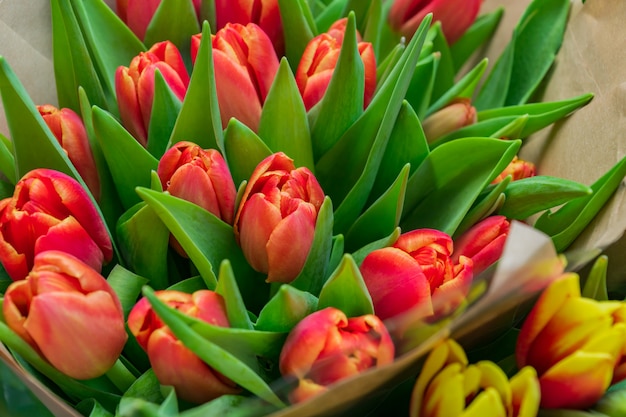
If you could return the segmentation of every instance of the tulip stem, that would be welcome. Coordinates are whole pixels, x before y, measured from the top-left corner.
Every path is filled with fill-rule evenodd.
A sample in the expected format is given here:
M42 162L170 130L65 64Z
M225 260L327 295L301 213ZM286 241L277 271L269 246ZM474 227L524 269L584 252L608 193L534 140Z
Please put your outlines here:
M106 375L109 379L122 393L126 392L131 385L136 381L136 377L130 372L122 362L118 359L114 365L106 373Z

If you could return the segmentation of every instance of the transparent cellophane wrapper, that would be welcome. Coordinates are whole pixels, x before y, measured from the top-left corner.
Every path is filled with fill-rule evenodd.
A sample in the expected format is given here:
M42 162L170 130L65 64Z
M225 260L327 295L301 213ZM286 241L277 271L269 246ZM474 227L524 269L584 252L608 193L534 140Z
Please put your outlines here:
M536 163L539 174L567 178L590 186L626 155L626 74L626 40L623 23L626 19L626 3L622 0L587 0L585 4L573 0L569 21L562 46L551 71L539 94L542 101L560 100L591 92L595 97L588 105L567 118L525 140L520 156ZM502 257L496 269L492 269L484 281L488 286L482 296L458 317L433 331L421 344L399 355L394 363L335 384L331 389L312 400L277 412L275 416L299 416L335 415L350 410L370 410L389 390L417 374L422 360L432 347L447 336L458 338L468 346L477 346L511 324L517 306L526 305L541 287L561 271L562 265L549 239L544 235L521 223L514 223ZM49 2L27 2L20 0L0 0L0 51L19 78L35 103L56 103L52 60ZM626 188L623 180L616 193L568 250L570 262L569 268L578 269L595 254L601 251L609 256L608 277L608 290L621 290L626 284L626 237ZM510 38L514 26L531 0L485 0L481 10L482 14L504 6L505 12L496 35L476 56L488 56L492 65ZM80 416L78 412L62 401L17 363L0 343L0 357L55 416ZM4 113L0 110L0 134L9 135ZM392 329L396 323L388 323Z

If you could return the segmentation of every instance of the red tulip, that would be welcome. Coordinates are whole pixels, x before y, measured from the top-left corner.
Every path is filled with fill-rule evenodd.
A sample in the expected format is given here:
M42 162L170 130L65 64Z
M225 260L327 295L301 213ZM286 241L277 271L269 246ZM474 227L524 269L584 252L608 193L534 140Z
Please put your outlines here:
M4 295L3 312L7 325L35 349L58 370L72 378L81 379L90 379L102 375L117 361L127 339L122 308L119 299L107 282L100 274L78 259L66 253L58 251L46 251L38 254L35 258L32 270L26 279L12 283Z
M26 174L16 185L13 197L0 200L0 261L11 278L16 281L25 278L33 266L34 259L37 254L50 250L59 250L75 256L97 271L101 269L103 263L111 260L113 255L112 244L105 225L96 208L85 191L77 181L65 174L47 169L36 169Z
M282 153L276 153L263 160L255 169L246 187L234 221L234 232L250 265L257 271L267 274L267 282L290 282L299 274L305 262L313 241L317 214L324 199L324 194L315 177L307 168L301 167L296 169L291 159Z
M179 398L196 403L206 402L225 394L236 394L241 390L231 381L210 367L177 339L154 312L147 298L142 298L132 309L128 318L128 327L142 348L147 352L152 368L161 384L173 386ZM229 327L223 298L213 291L203 290L190 294L172 290L165 290L154 293L161 301L185 314L202 320L214 326Z
M460 304L469 289L472 278L472 260L462 256L456 265L452 263L450 256L452 249L452 239L445 233L431 229L419 229L402 234L393 246L376 250L367 255L363 261L360 270L372 299L376 315L384 320L411 311L415 317L431 317L449 313Z
M531 162L520 159L516 156L509 164L492 182L492 184L496 184L503 180L508 176L512 177L511 181L532 177L536 175L536 169L535 165Z
M290 394L290 400L294 403L303 401L325 390L327 386L343 379L360 373L371 368L381 367L393 362L395 349L389 333L378 317L371 315L349 318L338 309L330 307L311 314L298 323L289 334L280 355L279 366L281 374L286 377L296 377L300 385Z
M154 45L145 53L141 53L132 60L128 68L119 66L115 75L115 86L122 123L125 127L145 148L147 144L148 132L154 98L155 71L158 69L166 82L178 99L183 100L189 83L189 77L180 53L174 44L165 40Z
M585 409L597 402L604 394L612 382L616 382L625 376L622 368L626 346L626 307L623 302L611 301L598 301L581 297L578 274L567 273L546 288L525 320L518 338L516 349L516 356L518 367L531 366L537 370L541 391L541 407L546 408L562 408Z
M441 23L443 32L449 44L453 44L474 22L478 14L482 0L395 0L391 7L388 17L389 23L393 29L410 39L419 26L426 15L432 12L433 16L433 21L440 21Z
M246 25L236 24L228 24L212 36L212 44L217 94L223 128L226 127L230 119L234 117L254 131L258 130L262 107L279 68L279 61L269 38L261 28L255 24L251 23ZM195 60L201 39L201 33L192 37L192 60Z
M100 194L100 182L98 173L85 127L82 120L79 115L69 108L58 109L52 105L48 104L46 105L37 106L38 111L64 150L96 200L99 200Z
M117 0L117 14L128 26L139 39L143 40L147 29L155 13L161 2L161 0ZM201 0L192 0L192 2L198 17L200 16L200 12Z
M431 143L463 127L476 123L477 119L476 110L469 99L459 99L429 116L423 121L422 125L425 136L430 144Z
M215 3L217 31L230 23L236 23L244 25L251 23L258 25L269 37L278 56L282 56L284 52L284 37L280 12L278 4L278 0L216 0Z
M307 111L320 101L324 95L331 79L338 60L348 19L341 19L332 26L328 32L319 35L310 41L304 51L298 66L295 78ZM376 87L376 58L371 43L358 41L358 49L364 65L365 88L364 93L364 109L370 103Z
M488 217L473 226L454 242L455 249L452 255L452 261L457 263L461 255L472 259L474 275L478 275L499 259L502 253L510 227L510 223L505 216L497 215Z

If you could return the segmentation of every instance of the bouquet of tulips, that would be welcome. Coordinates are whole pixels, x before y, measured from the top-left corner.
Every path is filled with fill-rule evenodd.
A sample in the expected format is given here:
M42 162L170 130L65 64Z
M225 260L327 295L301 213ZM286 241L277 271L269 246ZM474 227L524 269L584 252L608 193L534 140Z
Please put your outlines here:
M552 409L589 410L618 416L626 370L626 304L608 299L605 256L598 259L582 282L572 266L578 255L561 256L603 208L626 175L626 157L590 184L542 174L519 154L524 140L591 102L593 92L554 101L540 101L540 93L562 43L571 0L532 0L519 20L506 47L493 63L479 54L496 33L504 8L481 14L481 0L153 0L49 0L57 104L34 103L6 59L0 56L0 92L11 137L0 136L0 268L2 376L16 372L57 416L336 415L342 413L425 416L487 415L534 416ZM4 406L12 417L21 411L9 399ZM51 413L31 402L39 414Z

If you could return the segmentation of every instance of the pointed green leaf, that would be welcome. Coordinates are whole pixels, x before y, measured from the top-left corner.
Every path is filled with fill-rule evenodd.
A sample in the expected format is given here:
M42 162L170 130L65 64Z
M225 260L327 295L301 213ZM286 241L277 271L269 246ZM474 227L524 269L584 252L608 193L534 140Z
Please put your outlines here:
M480 122L495 119L502 119L506 117L528 115L528 120L520 134L520 138L524 138L565 117L581 107L589 103L593 98L593 94L588 93L568 99L559 101L526 104L503 107L481 111L477 113L477 120Z
M239 184L243 181L248 180L256 167L262 160L273 153L264 142L248 127L236 119L232 118L229 122L224 134L225 157L235 184Z
M332 242L333 210L330 198L326 197L318 213L313 242L305 263L300 273L291 283L294 288L317 295L321 289L329 273L328 267L331 252Z
M454 233L453 238L459 237L464 232L481 220L499 210L505 201L504 190L511 181L511 176L507 176L501 181L496 184L486 187L476 200L457 228Z
M333 307L342 311L349 317L355 317L368 314L373 314L374 310L371 298L359 269L353 258L349 255L345 255L342 260L339 266L333 273L324 286L321 291L318 305L318 311L327 307Z
M381 42L382 31L384 26L385 15L383 9L382 0L372 0L367 11L365 21L365 25L361 31L363 41L371 43L376 54L380 50L379 46Z
M337 268L343 256L344 252L344 236L340 234L333 236L331 253L329 263L326 271L333 271Z
M425 117L429 105L431 101L432 93L439 60L439 54L433 53L418 62L405 97L417 115L421 118Z
M264 282L262 277L253 270L246 261L240 248L235 239L232 227L204 209L192 203L170 195L143 188L138 188L137 192L156 213L181 245L207 284L208 288L215 288L217 281L215 277L215 272L223 260L227 259L231 262L237 282L247 307L252 311L258 311L267 299L269 288Z
M458 98L472 98L476 86L482 77L487 67L488 62L486 58L481 61L465 75L446 91L442 93L438 100L429 107L426 113L426 116L430 115L444 107L455 99Z
M510 138L515 139L520 138L521 131L525 126L529 117L527 114L520 116L508 116L485 120L458 129L430 143L431 150L443 144L459 138L476 137Z
M87 399L82 401L75 406L76 410L82 413L82 415L87 415L90 417L114 417L114 414L108 411L101 405L95 400L91 399Z
M224 298L229 323L231 327L236 328L252 330L253 326L248 314L240 292L231 266L230 261L226 259L221 263L219 271L218 280L215 292L221 295Z
M479 16L468 30L449 48L454 64L455 71L459 71L465 63L478 49L486 41L491 38L497 28L504 13L504 7L500 7L493 11Z
M151 286L158 290L167 288L169 284L169 278L167 260L167 255L169 244L170 232L153 210L142 202L132 207L119 218L116 229L116 235L122 257L126 265L139 275L148 279Z
M278 0L278 6L280 10L282 24L285 43L285 55L289 62L294 73L305 49L310 40L319 33L318 32L306 0Z
M145 46L103 0L94 0L85 2L72 1L72 5L80 26L98 75L102 83L103 89L108 99L109 110L116 114L116 110L112 111L116 106L114 101L115 91L115 72L119 66L128 66L133 58L141 52L145 51Z
M356 38L355 18L352 12L348 18L346 29L338 60L328 87L322 99L317 105L319 109L319 113L311 129L311 137L314 156L316 160L326 153L337 142L341 136L356 120L363 113L364 79L364 70L363 63L358 50Z
M479 110L496 108L504 106L506 98L506 94L509 88L511 81L511 74L514 63L515 44L512 40L501 53L490 72L486 80L483 84L473 104Z
M181 108L181 102L169 88L160 71L156 69L155 74L155 87L153 103L148 132L147 151L157 159L160 159L166 150L179 113Z
M188 88L170 140L170 146L180 141L191 141L206 149L220 149L223 153L223 135L215 82L210 29L206 21L202 28L202 38Z
M348 0L336 0L331 2L318 13L314 12L312 7L310 7L315 21L315 26L317 29L317 33L323 33L327 32L331 25L341 18L346 16L345 10Z
M95 106L92 111L94 130L114 181L117 192L125 208L129 208L141 201L135 192L136 186L150 187L150 172L157 169L158 161L130 135L116 119L109 113Z
M273 83L269 91L263 107L259 124L258 135L273 153L281 151L293 159L296 167L304 166L312 170L314 169L312 147L306 110L300 93L294 77L285 58L281 62Z
M317 310L317 298L308 292L299 290L287 284L283 284L261 311L255 326L256 330L279 332L288 332L303 318Z
M386 147L394 125L403 102L402 98L405 94L418 59L418 55L424 40L427 26L430 22L430 14L423 21L410 43L407 51L408 56L401 69L397 82L393 88L391 98L385 111L380 127L377 131L374 143L369 152L368 158L362 173L354 186L339 206L335 212L335 223L334 228L335 232L342 233L350 227L362 211L366 203L372 187Z
M194 277L188 278L177 282L169 287L167 288L171 290L175 290L192 294L193 292L205 289L215 290L215 288L207 288L207 287L203 279L199 276Z
M78 86L83 87L91 103L106 109L111 103L107 102L105 91L99 78L75 13L70 0L51 0L53 35L53 59L58 98L60 107L68 107L76 112L80 112L78 96Z
M447 91L454 86L455 69L454 64L448 43L441 28L441 21L435 21L431 27L427 39L433 43L433 50L438 52L440 54L439 63L437 67L436 82L435 80L432 96L432 100L437 100Z
M521 144L519 140L513 141L485 138L464 138L447 143L433 150L416 171L409 179L405 209L401 223L402 230L411 230L421 228L434 228L452 236L482 190L506 167L516 154Z
M156 11L149 24L145 34L144 41L145 45L150 46L160 41L169 40L177 46L184 58L190 63L190 48L192 36L200 32L197 16L192 1L168 0L161 0Z
M369 243L351 254L355 262L360 266L362 262L367 255L374 250L386 247L393 245L401 234L401 230L398 226L390 235L376 241Z
M605 301L609 300L607 288L607 279L608 257L609 256L603 255L596 259L586 279L582 292L582 296L599 301Z
M407 102L403 102L383 156L377 176L369 198L370 202L382 194L395 180L403 168L406 163L410 164L409 176L413 173L429 153L429 147L425 137L418 116Z
M626 175L626 157L624 157L591 186L593 193L585 197L580 197L569 202L555 212L547 211L536 221L534 227L551 236L558 252L565 250L585 228L606 203L620 184Z
M410 165L406 164L403 168L394 182L385 193L370 206L367 209L355 222L346 235L346 250L350 251L363 246L368 243L382 238L392 233L399 224L404 201Z
M0 134L0 171L9 181L11 183L15 185L17 181L16 175L15 158L12 150L13 146L10 140L5 135Z
M120 301L124 312L124 317L127 318L130 312L137 302L141 294L142 287L148 283L148 279L138 275L123 267L118 263L112 270L107 277L107 281L114 290Z
M532 215L544 210L556 207L578 197L586 196L591 194L592 190L587 186L574 181L561 178L546 176L535 176L533 177L512 181L506 188L504 192L506 197L504 204L499 210L499 213L511 219L524 220Z
M365 32L365 27L368 21L369 12L372 6L373 1L369 0L348 0L347 4L345 4L344 9L343 16L347 16L351 12L355 12L357 30L362 34Z
M146 287L143 294L148 298L155 312L181 342L202 360L214 369L244 388L263 399L279 407L285 406L281 400L275 395L271 389L255 371L235 356L231 351L216 345L198 331L214 328L216 332L234 330L215 327L190 317L183 318L180 312L167 306L158 299L152 290ZM246 344L239 341L240 348L247 348ZM190 323L194 323L193 328Z

